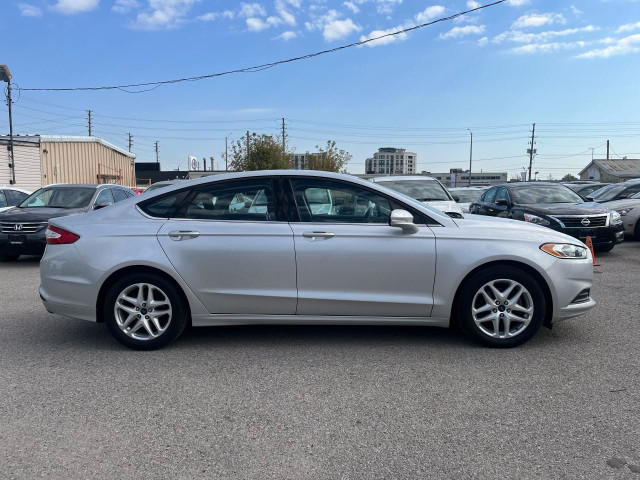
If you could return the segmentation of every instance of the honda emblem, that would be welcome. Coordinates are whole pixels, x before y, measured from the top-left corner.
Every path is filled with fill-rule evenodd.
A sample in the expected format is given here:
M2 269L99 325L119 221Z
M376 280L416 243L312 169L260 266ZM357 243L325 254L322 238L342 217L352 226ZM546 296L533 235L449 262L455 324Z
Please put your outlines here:
M14 226L14 230L17 231L21 231L23 227L23 225L21 224L15 224Z

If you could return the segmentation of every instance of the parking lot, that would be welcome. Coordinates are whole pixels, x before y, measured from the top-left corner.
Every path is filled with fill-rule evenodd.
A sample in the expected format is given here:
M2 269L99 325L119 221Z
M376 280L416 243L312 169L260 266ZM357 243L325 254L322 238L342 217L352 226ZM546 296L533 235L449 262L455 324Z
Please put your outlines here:
M2 281L0 347L0 478L369 478L640 478L640 407L639 308L640 242L629 241L598 257L593 294L599 305L590 314L541 331L532 341L514 350L484 349L455 332L432 328L390 327L257 326L193 329L168 349L138 353L116 344L103 326L47 314L38 298L38 262L33 257L0 266Z

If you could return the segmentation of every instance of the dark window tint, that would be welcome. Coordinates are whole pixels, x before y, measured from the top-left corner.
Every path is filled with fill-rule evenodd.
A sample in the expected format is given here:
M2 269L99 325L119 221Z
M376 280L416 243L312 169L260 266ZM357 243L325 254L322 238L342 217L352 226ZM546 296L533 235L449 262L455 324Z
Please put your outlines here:
M140 209L146 214L153 217L162 218L171 218L184 201L190 192L187 190L181 190L183 191L174 192L137 204Z
M579 190L578 189L578 193L584 197L589 196L593 193L602 188L603 188L603 186L599 184L595 184L597 185L591 185L586 187Z
M19 207L26 208L36 208L40 207L55 208L83 208L89 206L91 200L95 192L95 188L85 187L45 187L35 192L21 203Z
M639 192L640 192L640 184L633 186L629 188L623 193L622 197L625 198L629 198Z
M492 188L486 192L483 198L483 201L487 203L494 203L495 198L496 196L497 188Z
M301 220L306 222L360 223L388 224L391 210L390 202L383 196L360 187L340 182L310 179L292 179L291 181L298 210Z
M515 204L537 204L582 203L583 199L572 190L562 185L531 185L533 186L517 187L513 188L512 193Z
M94 202L94 206L103 205L111 205L114 203L114 199L110 189L106 188L102 190L101 190L97 196L95 201Z
M18 205L28 197L28 194L19 191L11 190L5 190L6 195L8 204L12 206Z
M509 196L507 192L506 188L502 187L498 189L495 200L497 201L499 200L503 200L507 202L509 201Z
M0 208L1 208L9 206L5 195L0 189Z
M232 181L212 184L197 189L185 207L181 208L179 217L183 218L205 220L232 220L255 221L276 221L272 180L268 179L258 179L253 180Z
M112 189L112 192L116 202L118 202L126 199L128 197L127 196L124 190L116 188L117 189Z

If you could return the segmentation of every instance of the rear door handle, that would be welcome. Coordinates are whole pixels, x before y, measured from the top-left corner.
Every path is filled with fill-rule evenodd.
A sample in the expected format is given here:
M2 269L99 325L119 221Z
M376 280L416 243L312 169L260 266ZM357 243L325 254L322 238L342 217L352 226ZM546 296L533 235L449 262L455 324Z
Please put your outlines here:
M200 234L199 232L195 231L171 231L167 234L172 240L177 241L181 241L183 240L197 238Z
M324 232L314 231L312 232L303 232L302 235L304 238L308 238L312 240L312 241L318 239L329 239L333 238L336 234L329 232Z

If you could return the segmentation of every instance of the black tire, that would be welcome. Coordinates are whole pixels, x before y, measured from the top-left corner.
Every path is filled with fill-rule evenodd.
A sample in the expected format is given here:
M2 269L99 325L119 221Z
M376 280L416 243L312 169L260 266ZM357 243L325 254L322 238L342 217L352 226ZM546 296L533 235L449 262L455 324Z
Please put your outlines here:
M20 254L3 254L5 255L0 255L0 262L13 262L17 260L20 256Z
M183 332L189 321L189 312L186 303L173 283L158 275L143 273L129 275L115 282L109 289L102 307L104 320L110 332L118 342L130 348L138 350L154 350L165 346L178 338ZM137 284L149 284L160 289L166 296L170 303L172 314L166 330L157 337L146 340L135 339L124 333L118 325L114 309L119 295L126 289Z
M479 271L466 281L459 294L457 308L457 316L459 325L465 333L475 340L489 347L502 348L509 348L518 346L528 341L535 335L542 325L545 317L546 307L545 297L542 288L534 277L519 268L508 266L493 266ZM472 305L475 295L483 286L492 281L501 279L510 280L520 283L530 294L534 310L529 323L524 330L512 337L506 338L498 338L492 337L482 331L474 321L472 311Z
M615 244L610 244L612 245L600 246L594 246L594 251L598 252L603 253L609 252L614 248Z
M640 220L637 220L634 230L634 238L636 241L640 241Z

